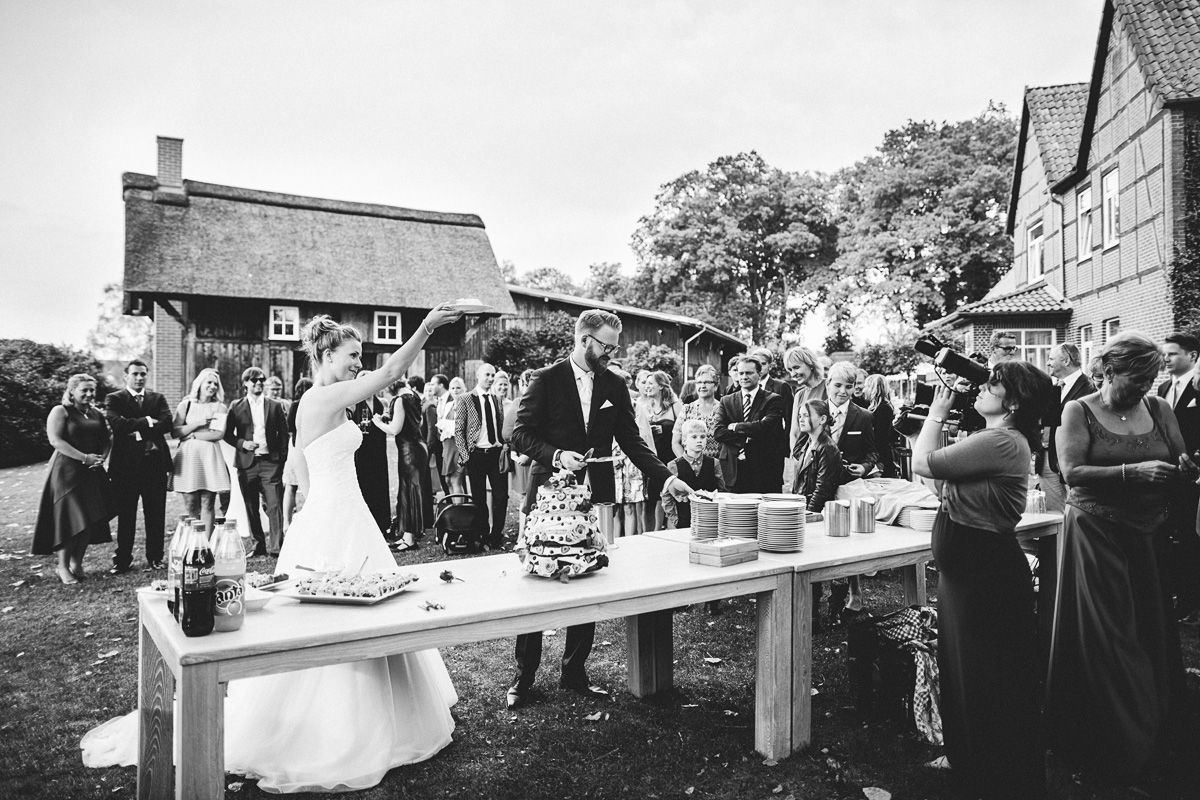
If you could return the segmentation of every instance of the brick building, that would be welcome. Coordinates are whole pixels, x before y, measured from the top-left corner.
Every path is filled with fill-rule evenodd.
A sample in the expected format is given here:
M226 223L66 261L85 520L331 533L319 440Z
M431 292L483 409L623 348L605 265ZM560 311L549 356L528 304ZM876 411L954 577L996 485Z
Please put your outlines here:
M437 330L411 371L417 375L440 373L470 378L490 334L509 326L536 327L551 309L576 313L590 306L608 307L622 315L626 343L644 339L687 351L689 362L720 364L723 354L745 351L745 343L698 320L505 285L482 220L477 215L434 212L283 194L182 179L182 139L158 138L158 175L127 173L122 178L126 225L124 285L126 313L150 316L154 324L153 383L173 403L184 395L198 370L212 366L220 372L227 395L240 393L240 371L251 364L283 379L288 395L295 381L307 373L307 359L299 346L300 327L311 317L325 312L363 332L364 365L375 366L409 336L434 304L461 296L478 298L505 315L494 319L469 318Z
M1014 329L1030 360L1043 364L1048 345L1068 341L1078 344L1086 359L1120 329L1137 329L1158 340L1174 329L1200 324L1200 94L1200 18L1189 0L1110 0L1104 6L1091 79L1084 83L1026 89L1007 225L1014 244L1013 267L984 298L934 322L964 335L969 349L982 349L993 329Z

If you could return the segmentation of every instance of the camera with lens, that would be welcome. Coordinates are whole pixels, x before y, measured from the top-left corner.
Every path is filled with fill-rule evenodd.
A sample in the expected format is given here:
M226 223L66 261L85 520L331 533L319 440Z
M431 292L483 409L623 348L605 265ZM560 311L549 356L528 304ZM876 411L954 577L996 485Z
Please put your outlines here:
M967 386L957 390L948 421L964 431L973 432L984 428L984 421L974 409L974 404L979 392L979 387L988 381L991 373L987 366L957 352L932 334L927 334L916 341L914 347L918 352L930 357L936 366L959 377ZM894 427L901 435L910 436L917 434L928 415L930 406L934 398L934 386L927 384L918 384L915 389L914 405L902 407Z

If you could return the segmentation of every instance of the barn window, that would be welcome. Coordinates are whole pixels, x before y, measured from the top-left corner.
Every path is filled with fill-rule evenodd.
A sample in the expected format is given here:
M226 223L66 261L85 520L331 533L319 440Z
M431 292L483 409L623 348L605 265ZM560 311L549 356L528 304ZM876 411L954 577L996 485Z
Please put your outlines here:
M374 315L374 341L378 343L401 343L400 313L396 312L376 311Z
M269 340L280 340L295 341L299 340L299 310L297 306L272 306L269 311Z

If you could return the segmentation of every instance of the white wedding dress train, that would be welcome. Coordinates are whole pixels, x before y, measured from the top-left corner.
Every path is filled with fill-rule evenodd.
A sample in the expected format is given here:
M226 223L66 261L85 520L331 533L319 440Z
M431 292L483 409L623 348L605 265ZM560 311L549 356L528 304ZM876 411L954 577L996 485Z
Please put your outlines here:
M449 709L458 699L444 664L435 650L232 681L229 685L225 707L225 770L259 780L259 787L270 792L349 791L375 786L391 768L428 759L450 743L454 724ZM395 569L395 562L359 492L353 457L362 439L358 427L348 421L311 443L304 451L310 477L310 494L288 531L278 561L278 571L291 573L297 563L319 568L356 567L366 558L365 572ZM87 766L134 765L137 758L137 711L89 730L80 743Z

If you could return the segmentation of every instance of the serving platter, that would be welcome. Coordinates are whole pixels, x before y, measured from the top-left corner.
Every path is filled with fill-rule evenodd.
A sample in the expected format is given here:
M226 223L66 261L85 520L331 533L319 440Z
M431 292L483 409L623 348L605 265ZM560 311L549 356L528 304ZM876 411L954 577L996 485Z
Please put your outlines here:
M364 606L373 605L390 598L405 591L411 583L378 596L366 597L357 597L340 595L304 594L293 588L279 593L280 596L296 599L302 602L332 604Z

